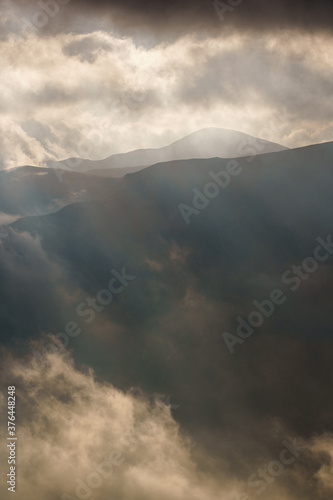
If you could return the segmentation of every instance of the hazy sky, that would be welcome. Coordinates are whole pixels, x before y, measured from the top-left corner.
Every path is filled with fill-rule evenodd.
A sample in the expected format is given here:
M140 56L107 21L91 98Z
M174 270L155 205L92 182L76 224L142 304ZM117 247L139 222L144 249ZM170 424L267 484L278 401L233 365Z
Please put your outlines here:
M210 126L235 129L257 136L268 138L290 147L332 140L333 134L331 77L333 62L333 41L329 26L331 4L327 2L294 2L295 9L287 2L269 2L269 7L262 1L242 2L223 13L209 1L173 2L92 2L52 0L42 8L36 1L8 1L1 4L1 18L0 52L2 75L0 86L0 127L2 164L10 167L25 164L41 165L45 158L59 159L71 156L83 156L95 159L141 147L160 147L198 129Z

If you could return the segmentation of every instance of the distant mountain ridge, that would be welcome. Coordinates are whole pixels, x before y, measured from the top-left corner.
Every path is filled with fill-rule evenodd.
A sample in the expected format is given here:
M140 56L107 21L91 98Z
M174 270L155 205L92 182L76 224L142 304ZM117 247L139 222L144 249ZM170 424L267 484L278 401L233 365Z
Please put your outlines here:
M218 157L225 158L234 158L281 151L289 149L281 145L243 133L227 129L210 127L194 132L162 148L139 149L125 153L116 154L104 159L95 161L86 159L72 158L58 162L46 162L50 166L56 166L61 169L92 173L107 176L118 177L117 169L126 169L128 174L157 163L179 160L199 158L198 159Z
M46 214L55 212L65 206L70 204L98 199L111 191L125 175L134 173L152 165L163 164L171 166L171 162L185 160L216 158L254 157L259 154L285 151L285 147L235 131L215 128L207 128L193 133L163 148L138 150L127 153L114 155L104 160L96 161L80 159L72 159L61 162L49 162L49 168L26 166L0 171L0 226L8 224L22 217Z
M30 166L26 166L13 169L0 171L0 226L6 224L23 216L36 215L40 215L55 212L64 206L69 204L97 199L111 189L120 180L111 178L103 179L97 176L88 176L83 173L71 172L61 172L61 176L58 180L53 170L49 168L42 168Z

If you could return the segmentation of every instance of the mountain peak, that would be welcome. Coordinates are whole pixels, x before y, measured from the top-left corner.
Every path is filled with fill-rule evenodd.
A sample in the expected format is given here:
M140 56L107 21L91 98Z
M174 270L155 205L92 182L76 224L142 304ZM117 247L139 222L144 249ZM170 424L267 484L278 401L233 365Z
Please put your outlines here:
M213 127L207 127L194 132L166 146L160 148L140 149L128 152L113 155L105 159L96 161L88 160L82 160L79 162L74 162L79 166L74 170L83 172L90 171L101 175L101 171L108 172L114 177L116 169L133 169L137 170L158 163L196 158L210 158L214 157L231 158L267 153L277 152L288 149L281 145L251 136L242 132L228 129ZM72 162L67 160L59 162L59 168L69 169Z

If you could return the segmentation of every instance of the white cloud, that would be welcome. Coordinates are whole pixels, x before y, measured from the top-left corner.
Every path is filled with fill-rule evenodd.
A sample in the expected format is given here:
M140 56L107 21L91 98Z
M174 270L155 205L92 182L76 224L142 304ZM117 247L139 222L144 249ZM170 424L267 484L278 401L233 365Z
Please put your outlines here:
M143 397L134 396L131 392L126 394L108 384L98 383L89 369L84 373L75 369L72 361L68 355L54 355L48 354L44 367L37 361L21 362L9 356L5 363L7 374L17 385L19 418L17 468L19 491L18 499L31 500L58 498L65 493L79 498L84 496L102 500L113 497L139 499L173 499L216 500L218 492L227 500L231 500L232 486L228 495L224 486L198 470L191 457L191 446L189 440L181 436L178 426L171 416L169 407L160 401L150 403ZM106 477L97 473L98 465L104 463ZM1 461L6 461L6 448L1 446ZM7 413L4 398L1 403L2 412ZM2 429L2 435L6 435L6 429ZM76 490L79 484L83 487Z
M190 35L171 43L162 43L151 48L136 45L133 39L114 35L102 30L83 35L70 33L41 38L34 32L24 39L12 34L0 43L0 55L2 59L2 82L0 88L2 116L0 122L2 161L8 167L26 164L42 165L45 158L61 159L72 156L88 157L95 159L141 147L160 147L198 129L208 126L229 128L260 136L267 123L276 122L271 139L291 147L333 139L330 74L332 69L332 40L323 34L317 35L295 34L290 32L256 35L225 34L217 38L199 40ZM276 116L285 107L291 116L284 122L277 120Z
M170 407L159 397L151 398L134 389L124 393L110 384L97 381L91 369L84 367L79 372L69 354L46 354L44 364L37 358L18 359L6 350L3 357L1 375L4 385L16 385L18 418L17 489L16 499L23 500L52 500L59 497L65 500L118 498L136 500L183 500L189 498L196 500L231 500L250 499L254 494L246 482L246 471L244 480L238 480L235 471L230 471L226 460L224 469L216 468L212 457L207 457L190 438L184 436L171 414ZM309 469L303 469L305 462L300 458L274 481L267 484L263 499L286 500L297 500L297 491L305 493L310 473L317 481L316 490L326 500L332 488L332 435L323 435L311 440L303 449L302 456L317 460L322 466L312 468L308 461ZM268 461L264 457L248 465L249 457L240 455L239 461L255 474L259 466L264 467L274 458L274 453ZM6 392L0 394L1 436L7 435L6 415L7 411ZM3 445L0 449L0 463L7 464L7 449ZM232 455L236 453L240 443L235 440ZM226 449L230 446L226 435ZM33 345L38 349L38 342ZM326 458L323 462L323 452Z
M326 454L326 460L321 466L316 475L316 477L320 482L324 486L329 489L333 490L333 435L325 434L314 439L313 442L312 449L315 453L320 454Z

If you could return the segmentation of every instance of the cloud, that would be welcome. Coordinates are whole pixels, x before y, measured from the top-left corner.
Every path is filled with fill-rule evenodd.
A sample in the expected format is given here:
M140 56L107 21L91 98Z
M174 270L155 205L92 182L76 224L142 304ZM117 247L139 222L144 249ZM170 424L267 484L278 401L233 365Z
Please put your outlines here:
M332 15L332 4L327 0L320 0L315 3L308 0L301 0L292 3L285 0L274 0L269 3L260 0L215 2L216 8L211 0L158 1L146 0L139 3L133 0L96 0L71 0L67 2L48 0L44 9L34 0L22 2L12 0L3 5L8 6L4 14L6 31L18 30L23 18L38 24L40 32L44 34L74 31L79 34L106 26L124 34L137 37L149 44L161 39L165 41L178 38L188 33L198 33L218 36L222 30L235 29L245 31L284 29L323 30L330 31L330 24L329 20Z
M92 370L83 366L78 370L69 354L46 354L43 363L31 357L17 358L8 351L2 351L2 383L16 386L17 406L16 410L20 415L17 434L18 440L16 471L17 479L17 498L26 500L71 499L105 498L115 496L140 500L154 498L181 500L188 498L203 500L245 498L255 498L255 491L241 480L234 478L226 462L220 471L195 442L185 435L172 417L170 407L160 395L150 396L138 390L121 391L109 383L96 380ZM332 435L324 434L306 442L297 442L302 447L293 464L285 467L280 477L268 476L273 480L266 483L267 498L293 500L300 494L305 498L312 498L308 493L327 500L332 489L331 473L332 463ZM257 475L257 467L265 469L285 446L286 441L290 447L295 440L287 437L271 457L264 452L247 466L247 470ZM225 446L234 457L245 447L234 438L232 449L226 439ZM0 401L2 414L6 413L6 391L2 391ZM7 449L1 446L0 459L6 471ZM307 484L310 470L316 479L317 486ZM250 457L238 455L237 460L244 465ZM4 437L7 433L7 426L1 430Z
M333 490L333 436L329 434L325 434L321 436L314 439L312 445L312 449L315 453L322 454L322 463L316 475L319 481L326 487Z
M42 46L39 36L32 34L18 47L13 36L0 44L0 51L3 58L3 83L0 87L3 97L0 132L3 163L7 166L30 164L42 166L45 158L57 160L75 156L97 159L117 153L139 148L164 146L185 135L206 126L215 126L238 130L260 137L270 132L269 139L290 147L331 140L333 136L332 107L332 92L330 83L332 40L325 34L296 34L290 31L252 36L243 34L234 34L213 38L185 37L168 44L160 44L148 49L128 37L121 37L100 30L89 34L80 35L71 33L43 39Z
M0 213L0 226L5 225L7 225L19 219L21 217L18 215L14 215L1 212Z
M18 432L19 445L17 473L18 498L41 500L56 498L66 494L81 498L104 499L107 495L141 499L170 498L179 500L185 497L199 500L216 498L217 484L212 478L197 469L191 457L189 440L180 434L179 427L172 418L169 407L160 400L123 392L108 384L96 381L91 370L77 371L69 355L47 355L43 367L34 360L19 360L7 355L5 362L6 372L2 371L2 378L17 385L18 406L16 411L20 413L20 424ZM5 462L7 449L1 446L1 463ZM1 405L2 411L6 411L3 397ZM226 490L220 485L222 491Z

